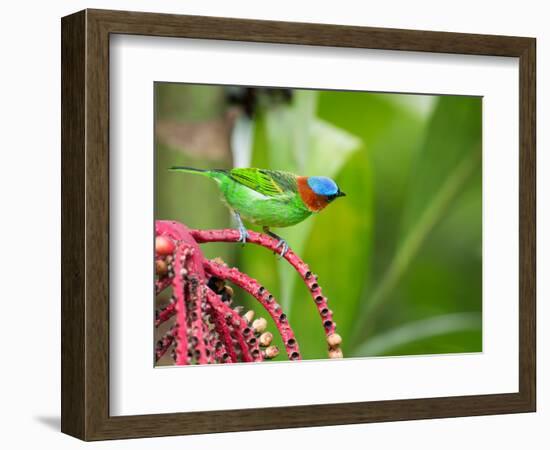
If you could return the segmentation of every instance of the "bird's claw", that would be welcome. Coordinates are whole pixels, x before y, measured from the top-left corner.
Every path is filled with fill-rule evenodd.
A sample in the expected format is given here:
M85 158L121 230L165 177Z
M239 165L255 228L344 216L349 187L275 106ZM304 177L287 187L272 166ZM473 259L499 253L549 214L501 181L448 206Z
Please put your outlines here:
M270 231L269 227L265 226L263 227L264 233L265 233L269 235L271 237L278 240L277 244L274 249L274 253L276 254L279 247L282 247L281 253L279 255L279 259L284 257L287 252L288 252L289 248L288 243L282 238L276 234Z
M288 243L283 239L279 239L279 240L275 248L275 253L277 253L277 249L282 246L282 250L280 254L279 253L279 258L283 258L288 251L289 249Z
M239 232L239 238L238 242L242 243L244 245L249 237L249 233L244 225L238 212L234 211L234 216L237 223L237 227Z
M248 232L246 228L242 227L239 227L238 232L239 230L239 238L238 242L242 243L244 245L249 237L250 237Z

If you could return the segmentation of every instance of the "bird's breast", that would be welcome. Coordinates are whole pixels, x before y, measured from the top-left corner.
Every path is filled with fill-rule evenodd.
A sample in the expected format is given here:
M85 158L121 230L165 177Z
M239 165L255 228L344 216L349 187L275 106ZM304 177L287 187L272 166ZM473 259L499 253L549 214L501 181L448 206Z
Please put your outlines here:
M275 227L288 227L300 222L309 216L311 212L298 197L297 193L285 196L267 196L259 193L243 185L236 183L232 183L223 190L225 201L229 207L240 214L242 218L256 225Z

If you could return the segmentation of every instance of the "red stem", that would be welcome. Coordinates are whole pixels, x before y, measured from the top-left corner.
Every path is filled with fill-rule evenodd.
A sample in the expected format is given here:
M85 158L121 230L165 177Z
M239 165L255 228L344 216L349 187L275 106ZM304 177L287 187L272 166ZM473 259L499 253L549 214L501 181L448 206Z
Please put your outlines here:
M189 263L189 269L199 277L199 279L204 279L204 272L202 266L203 255L196 241L190 233L190 231L183 224L173 221L164 221L160 220L155 222L155 228L156 236L168 236L180 246L182 242L192 250ZM176 271L174 275L178 275Z
M208 321L206 315L207 314L203 314L203 319L201 322L201 326L202 326L205 345L207 363L212 363L216 362L215 357L216 357L215 350L215 344L217 340L215 333L210 330L208 326Z
M252 330L248 325L245 319L223 302L221 300L213 291L208 290L208 297L211 304L222 316L222 320L225 320L230 330L233 330L242 353L242 359L246 362L259 361L263 360L257 339L255 338Z
M172 329L169 337L164 337L158 347L160 358L175 340L176 365L190 364L192 358L199 364L214 362L262 361L263 357L257 337L248 322L220 298L216 293L206 286L207 275L230 281L243 288L257 299L274 319L290 359L300 359L299 348L287 318L271 294L255 280L235 269L228 268L221 264L205 260L198 243L219 241L228 242L237 242L240 234L235 230L213 230L207 231L189 230L182 224L171 221L157 221L155 225L157 237L161 235L172 240L174 252L171 273L156 282L157 293L172 285L173 302L159 312L155 322L157 326L176 315L176 324ZM284 257L298 272L310 290L322 318L326 334L330 335L335 331L331 313L317 283L317 277L310 272L308 266L290 249ZM248 241L276 252L278 241L268 236L250 231ZM164 247L171 244L164 241Z
M165 334L159 342L155 351L156 359L157 362L166 352L172 344L174 342L175 336L174 338L174 334L171 330Z
M175 303L170 303L165 307L158 311L157 317L155 321L155 327L157 327L166 321L173 316L176 312Z
M327 298L323 296L322 291L317 281L317 276L312 273L307 264L300 259L290 248L285 254L284 257L295 269L299 274L308 288L317 308L322 320L324 330L327 337L335 332L335 323L333 322L332 311L328 308ZM220 230L188 230L197 243L220 242L238 242L240 237L239 231L232 229L224 229ZM267 235L248 230L249 237L247 238L247 242L262 246L275 252L281 251L277 248L278 240Z
M171 278L167 276L155 281L155 292L157 295L171 285Z
M201 311L201 305L202 301L206 296L204 289L204 285L195 277L189 276L188 286L189 296L187 303L188 309L188 315L190 319L190 326L191 344L193 351L193 355L199 364L207 364L206 346L204 341L202 316Z
M225 321L224 314L218 310L213 307L211 313L213 315L215 326L223 342L220 339L221 346L218 345L219 348L216 349L216 354L218 358L221 358L221 361L226 363L233 362L237 362L238 359L235 351L229 328ZM224 359L223 356L227 352L228 358ZM212 296L208 293L209 298Z
M282 338L289 359L294 360L300 360L301 356L299 352L299 347L293 331L286 316L282 311L280 306L272 295L262 286L255 280L235 268L229 268L213 261L204 260L204 267L206 272L221 279L228 280L237 285L246 291L259 301L273 319Z
M190 250L186 247L178 246L176 250L174 265L175 274L172 280L172 289L175 300L176 322L177 326L175 331L176 335L176 365L184 365L188 364L188 351L187 328L187 319L184 292L184 278L182 271L185 265L186 253Z

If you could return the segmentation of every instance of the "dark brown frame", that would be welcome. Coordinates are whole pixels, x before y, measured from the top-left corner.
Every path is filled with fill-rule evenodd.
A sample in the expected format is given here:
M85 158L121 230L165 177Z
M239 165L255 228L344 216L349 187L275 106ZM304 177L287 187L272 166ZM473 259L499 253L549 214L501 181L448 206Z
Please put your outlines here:
M99 10L87 10L62 18L62 409L61 428L63 432L85 440L94 440L299 427L536 411L535 268L536 215L535 194L535 64L536 40L532 38L281 22ZM519 215L520 219L519 298L519 392L502 394L283 407L239 410L109 417L109 94L109 38L110 34L126 34L359 48L496 56L519 57L520 87L520 135L519 146L520 170Z

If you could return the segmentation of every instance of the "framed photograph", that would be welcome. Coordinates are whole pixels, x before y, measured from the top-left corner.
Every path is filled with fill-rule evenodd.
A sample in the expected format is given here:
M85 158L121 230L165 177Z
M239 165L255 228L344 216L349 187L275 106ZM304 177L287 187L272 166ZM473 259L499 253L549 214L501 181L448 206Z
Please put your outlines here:
M96 10L87 10L62 18L62 431L85 440L128 438L434 418L535 411L535 38L529 38Z

